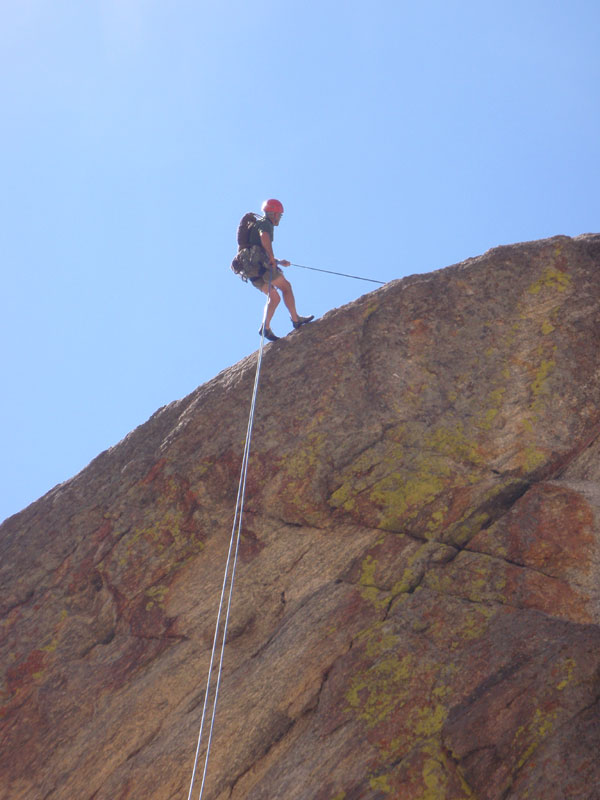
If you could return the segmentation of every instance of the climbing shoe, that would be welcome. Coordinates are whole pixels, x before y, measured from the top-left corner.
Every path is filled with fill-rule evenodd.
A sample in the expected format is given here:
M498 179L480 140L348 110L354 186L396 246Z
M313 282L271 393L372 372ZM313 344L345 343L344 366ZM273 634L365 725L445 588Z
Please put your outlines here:
M299 315L298 320L294 321L292 320L293 327L296 329L309 322L313 320L314 319L314 315L304 317L300 316Z
M269 327L264 326L264 337L270 341L277 341L280 337L276 336ZM259 330L259 335L263 336L263 325Z

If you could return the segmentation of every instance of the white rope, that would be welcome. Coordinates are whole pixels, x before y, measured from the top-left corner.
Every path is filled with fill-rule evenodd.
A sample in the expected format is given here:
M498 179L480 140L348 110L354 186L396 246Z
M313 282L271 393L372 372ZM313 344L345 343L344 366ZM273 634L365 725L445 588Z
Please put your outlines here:
M229 587L220 653L216 676L216 681L202 775L201 786L198 800L202 798L206 779L221 679L227 632L228 627L242 525L242 519L252 432L255 412L258 386L264 346L267 308L269 304L269 297L267 297L262 319L261 338L247 429L235 510L218 611L209 666L199 733L188 797L191 800L197 769L207 711L211 681L226 591L229 582ZM269 291L272 286L269 279Z

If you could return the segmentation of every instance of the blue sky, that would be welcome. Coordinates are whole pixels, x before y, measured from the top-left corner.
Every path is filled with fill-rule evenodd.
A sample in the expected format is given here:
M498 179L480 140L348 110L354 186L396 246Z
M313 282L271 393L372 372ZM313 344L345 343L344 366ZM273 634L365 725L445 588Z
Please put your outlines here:
M278 197L287 209L275 239L275 254L290 261L385 280L448 266L499 244L599 230L600 6L596 0L426 1L422 2L298 0L210 4L194 0L3 0L0 10L0 153L2 181L0 239L3 263L1 520L76 473L162 406L181 397L257 348L263 297L229 271L239 217L268 197ZM321 315L371 290L375 285L290 267L299 313ZM281 336L291 329L282 305L272 325Z

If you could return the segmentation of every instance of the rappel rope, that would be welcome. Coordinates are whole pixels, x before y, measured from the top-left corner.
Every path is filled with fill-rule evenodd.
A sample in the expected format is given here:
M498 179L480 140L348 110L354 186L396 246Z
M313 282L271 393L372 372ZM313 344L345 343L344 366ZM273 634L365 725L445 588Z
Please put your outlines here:
M202 800L207 773L222 674L224 656L238 556L239 544L241 535L243 512L250 448L265 337L266 318L269 301L267 296L262 319L261 338L243 455L235 509L218 610L209 665L199 732L188 796L188 800L192 800L192 794L198 768L198 764L207 716L212 677L224 607L225 613L221 645L216 673L215 691L210 712L210 721L198 800ZM385 285L383 281L297 264L290 264L297 267ZM268 288L270 293L272 275L270 275Z
M317 271L341 276L375 283L385 285L385 282L368 278L346 274L344 273L323 269L297 264L292 263L289 265L293 266L314 271Z
M202 798L205 784L219 693L228 625L229 621L242 525L242 520L250 447L256 404L257 393L265 339L264 335L269 298L267 297L262 317L261 338L250 410L232 528L221 593L209 666L199 733L188 797L191 800L202 742L204 728L207 715L209 692L224 604L228 581L229 585L219 660L216 675L216 681L209 728L200 789L198 800Z

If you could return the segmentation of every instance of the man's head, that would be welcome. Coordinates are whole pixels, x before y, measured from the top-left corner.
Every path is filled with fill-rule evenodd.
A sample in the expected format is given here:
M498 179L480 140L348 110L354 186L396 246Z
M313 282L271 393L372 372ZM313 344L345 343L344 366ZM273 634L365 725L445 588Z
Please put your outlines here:
M274 199L269 199L263 202L261 209L263 213L274 225L278 225L284 210L282 203L278 200Z

